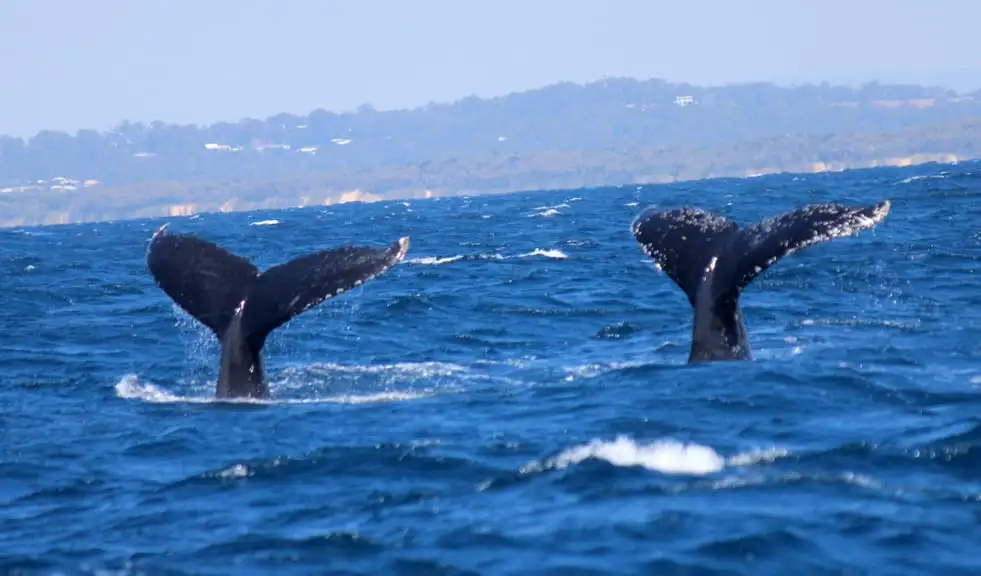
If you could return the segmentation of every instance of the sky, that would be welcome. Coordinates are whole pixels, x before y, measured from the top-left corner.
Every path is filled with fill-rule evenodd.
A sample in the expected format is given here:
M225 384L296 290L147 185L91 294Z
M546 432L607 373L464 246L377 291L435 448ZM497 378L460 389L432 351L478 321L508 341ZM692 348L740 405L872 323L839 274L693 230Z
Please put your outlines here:
M110 129L122 120L201 124L271 116L283 112L305 114L319 108L340 112L368 103L378 109L407 108L474 95L485 97L532 89L561 81L589 82L613 75L712 85L747 81L860 83L871 80L928 83L965 91L981 88L981 35L975 32L981 17L981 2L971 0L571 0L4 0L0 4L0 133L28 138L41 130Z

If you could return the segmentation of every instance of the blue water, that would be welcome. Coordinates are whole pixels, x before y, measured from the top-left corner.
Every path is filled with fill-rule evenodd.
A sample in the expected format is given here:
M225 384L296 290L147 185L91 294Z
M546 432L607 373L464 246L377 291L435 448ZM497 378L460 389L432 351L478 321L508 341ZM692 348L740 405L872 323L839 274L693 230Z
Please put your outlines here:
M375 280L311 310L273 334L264 352L274 400L256 404L213 402L218 353L214 338L155 288L144 266L145 246L162 219L0 231L0 571L29 573L284 574L591 574L978 573L981 508L981 164L968 164L648 186L369 204L171 219L171 231L198 233L267 267L299 254L346 242L385 245L406 234L412 243L406 260ZM632 219L648 205L697 204L745 223L811 202L871 203L892 198L892 212L878 228L810 248L779 262L749 287L742 300L756 360L687 367L691 311L684 296L642 253L628 231Z

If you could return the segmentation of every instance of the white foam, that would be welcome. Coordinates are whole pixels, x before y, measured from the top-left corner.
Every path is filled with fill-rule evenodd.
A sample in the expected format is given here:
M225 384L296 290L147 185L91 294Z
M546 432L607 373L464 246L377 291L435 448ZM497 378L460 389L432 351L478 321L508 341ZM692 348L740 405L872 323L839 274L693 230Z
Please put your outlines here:
M704 475L720 472L727 466L748 466L762 462L770 462L787 454L786 450L778 449L759 450L733 456L727 459L710 447L694 443L683 443L673 439L661 439L645 444L639 444L629 436L619 435L614 441L593 440L588 443L568 448L555 457L544 462L532 462L522 468L522 474L550 468L561 469L592 459L603 460L617 467L640 467L665 474Z
M261 226L276 225L280 223L280 221L275 219L270 219L268 220L263 220L250 223L250 226Z
M495 253L489 254L484 254L468 257L461 255L447 256L443 257L439 256L426 256L405 260L404 263L418 265L438 266L459 261L465 258L473 260L493 260L498 261L513 258L522 258L539 256L554 259L565 259L569 257L559 249L545 249L537 248L530 252L520 254L516 256L507 256Z
M672 440L660 440L641 446L628 437L622 435L611 441L594 440L586 444L567 449L545 463L545 467L550 468L562 469L589 459L600 459L618 467L629 467L640 466L650 470L671 474L693 474L700 475L718 472L724 468L725 460L710 447L694 444L685 444Z
M429 256L410 259L405 261L407 263L425 265L436 266L457 261L463 258L463 255L456 255L449 257L443 257Z
M250 471L247 466L240 464L236 464L219 472L218 476L222 478L240 478L250 476Z
M220 399L213 396L181 396L166 391L151 383L141 382L136 374L126 374L115 386L117 397L124 399L137 400L152 403L182 403L205 404L218 402L252 404L313 404L322 403L345 404L361 404L400 401L425 398L433 394L399 391L387 391L365 394L347 394L318 398L288 399L254 399L246 398Z
M115 388L117 396L124 399L137 399L155 403L164 403L181 401L179 397L163 390L151 384L140 382L138 377L134 374L126 374L116 383Z
M917 175L905 178L899 184L909 184L918 181L928 179L945 179L947 175L943 174L937 174L933 175Z
M560 214L558 210L553 208L549 208L540 212L534 213L529 215L528 217L551 217Z
M547 205L537 206L532 209L538 211L527 215L527 217L552 217L561 213L558 209L565 208L569 208L569 204L564 203L553 205Z
M580 365L561 367L566 374L564 380L570 382L582 379L589 379L614 371L623 369L640 368L651 365L650 359L617 362L613 361L606 363L592 363ZM675 346L679 344L673 341L667 340L655 346L652 351L657 352L670 346ZM658 365L663 365L666 361L658 361Z
M409 362L402 362L387 364L368 365L328 363L316 363L304 366L287 368L282 375L288 379L297 374L310 372L322 374L337 373L350 373L371 374L394 373L415 378L430 378L436 376L446 376L467 371L465 367L456 364L433 361L413 363Z
M544 250L544 249L537 248L531 252L519 255L520 258L535 256L541 256L554 259L565 259L569 257L566 254L559 250L553 249Z
M732 466L739 466L744 467L766 462L767 463L773 462L779 458L785 457L790 453L785 449L773 447L771 448L754 450L732 456L728 460L728 464Z

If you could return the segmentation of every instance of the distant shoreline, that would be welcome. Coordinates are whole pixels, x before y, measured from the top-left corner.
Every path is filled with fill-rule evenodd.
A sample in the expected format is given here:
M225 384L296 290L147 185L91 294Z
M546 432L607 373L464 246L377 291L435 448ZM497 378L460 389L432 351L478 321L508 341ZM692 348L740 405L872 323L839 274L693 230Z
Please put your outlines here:
M157 181L65 191L20 192L0 195L0 228L100 222L148 218L189 216L198 213L241 212L345 203L509 193L527 191L694 181L720 177L745 177L783 173L814 173L885 166L909 166L927 163L953 163L981 158L981 120L951 124L920 126L896 132L815 137L785 137L752 142L737 142L697 148L650 148L616 151L548 151L534 154L447 159L371 170L299 175L272 181L247 181L201 182Z
M28 140L0 136L0 228L180 216L206 212L236 212L356 202L691 181L716 177L743 177L779 173L810 173L858 168L954 162L981 158L981 92L959 95L943 88L871 83L855 88L823 84L781 88L767 83L713 87L620 78L580 85L568 82L491 99L471 98L409 110L378 112L367 106L339 115L318 109L303 117L283 113L264 120L245 120L199 127L123 122L109 132L81 131L75 135L45 131Z

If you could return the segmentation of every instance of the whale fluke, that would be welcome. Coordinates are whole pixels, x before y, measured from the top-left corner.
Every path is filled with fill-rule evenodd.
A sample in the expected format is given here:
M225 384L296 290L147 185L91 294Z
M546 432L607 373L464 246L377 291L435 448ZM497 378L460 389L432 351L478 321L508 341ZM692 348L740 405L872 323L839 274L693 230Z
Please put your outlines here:
M375 278L403 259L409 247L409 239L405 237L384 248L361 246L343 246L302 256L260 272L251 262L199 237L186 234L169 234L165 223L153 236L148 247L146 259L147 266L157 285L178 305L214 332L223 347L216 396L221 397L267 397L268 389L263 377L260 354L269 333L298 315L324 301Z
M214 332L220 340L223 336L240 302L245 299L245 294L259 276L259 270L248 260L230 253L221 247L192 235L176 235L167 233L167 223L154 234L149 246L146 259L148 268L156 283L174 302Z
M745 228L722 216L689 206L667 211L648 209L635 219L631 230L642 249L683 291L694 309L693 336L689 361L750 359L751 353L739 307L739 295L758 275L784 257L813 244L856 234L881 222L889 212L892 203L886 200L870 206L855 208L831 203L805 206L764 220Z

